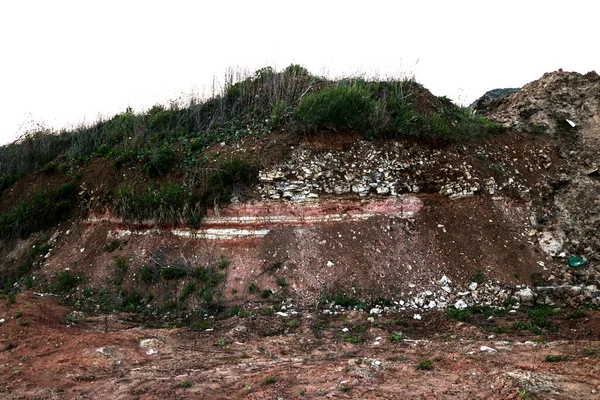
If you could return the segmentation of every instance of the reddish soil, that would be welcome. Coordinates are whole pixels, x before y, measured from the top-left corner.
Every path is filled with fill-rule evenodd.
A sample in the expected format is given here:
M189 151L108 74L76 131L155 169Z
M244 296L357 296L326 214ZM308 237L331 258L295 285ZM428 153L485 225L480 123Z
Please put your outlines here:
M2 399L62 399L107 398L132 399L198 398L211 399L241 398L258 399L287 398L442 399L459 398L520 399L594 399L600 390L600 312L587 311L583 318L570 318L568 309L551 319L554 328L537 336L529 331L497 334L493 330L528 318L522 314L488 319L478 316L470 323L452 322L440 312L425 314L420 322L406 315L375 317L375 323L368 322L366 313L350 311L337 316L327 316L309 311L285 319L256 309L245 318L234 317L216 322L213 331L192 332L186 329L146 328L130 321L126 314L94 317L79 325L67 325L65 319L70 310L57 304L55 298L25 292L18 295L15 304L2 306L2 316L7 321L0 326L0 391ZM545 362L547 355L568 357L564 362ZM430 370L417 369L418 364L427 360L432 361ZM139 346L142 339L156 339L146 348ZM402 332L402 337L392 342L392 332ZM353 336L361 339L359 343L348 343ZM482 345L495 350L481 350Z

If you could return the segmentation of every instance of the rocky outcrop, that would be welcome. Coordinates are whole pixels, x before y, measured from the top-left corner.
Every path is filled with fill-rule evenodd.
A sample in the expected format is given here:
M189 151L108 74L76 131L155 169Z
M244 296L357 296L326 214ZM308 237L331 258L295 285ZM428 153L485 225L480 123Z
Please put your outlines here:
M508 97L514 94L519 92L522 88L504 88L502 89L494 89L487 92L481 97L471 104L470 106L475 112L484 114L496 108Z

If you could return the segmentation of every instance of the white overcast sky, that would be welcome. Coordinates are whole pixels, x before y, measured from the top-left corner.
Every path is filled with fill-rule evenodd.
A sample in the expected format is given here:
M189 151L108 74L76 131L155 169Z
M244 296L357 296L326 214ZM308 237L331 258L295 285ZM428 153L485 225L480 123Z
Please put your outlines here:
M199 93L216 78L222 82L226 68L237 67L252 71L267 65L283 68L291 63L300 63L313 72L337 76L362 72L386 75L397 73L414 74L417 80L438 95L445 95L462 104L468 104L488 90L500 87L518 87L558 68L584 73L594 69L600 71L599 28L600 3L596 0L543 1L531 0L493 0L331 1L232 1L42 0L1 0L0 5L0 143L7 143L37 124L58 128L93 122L101 115L109 117L129 106L138 111L191 92Z

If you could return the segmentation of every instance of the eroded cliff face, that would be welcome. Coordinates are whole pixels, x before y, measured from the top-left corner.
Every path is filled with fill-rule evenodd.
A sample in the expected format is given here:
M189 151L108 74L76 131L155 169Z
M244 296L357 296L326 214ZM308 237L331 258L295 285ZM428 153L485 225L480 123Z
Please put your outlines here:
M518 300L533 301L526 287L579 285L582 290L576 301L597 301L599 212L600 184L594 169L598 162L598 75L555 72L527 85L523 90L501 101L489 116L512 128L502 135L445 145L402 140L366 141L353 132L330 132L326 135L311 135L289 141L283 133L273 133L270 137L213 147L210 154L274 158L258 171L259 182L243 202L235 198L230 206L210 210L198 230L183 226L163 226L147 220L139 224L126 224L115 216L106 195L119 181L137 179L135 170L124 172L122 177L101 178L102 166L91 163L82 173L81 194L91 212L82 219L60 226L52 237L54 247L39 266L39 278L51 282L57 273L71 267L89 276L88 286L98 289L117 279L125 291L152 295L151 304L165 303L179 294L190 281L162 279L156 272L180 264L190 273L199 266L217 265L223 256L227 261L219 277L219 299L227 303L264 302L260 294L268 289L280 299L306 306L326 302L339 295L373 302L382 299L400 309L419 311L466 304L502 304L513 294ZM588 263L586 269L569 269L567 257L578 256ZM260 154L278 140L281 144L278 158ZM546 128L547 134L512 129L533 125ZM126 272L115 270L116 259L126 262ZM552 302L547 288L536 301ZM202 302L190 297L191 310ZM149 265L155 275L142 278ZM32 242L21 245L25 250Z

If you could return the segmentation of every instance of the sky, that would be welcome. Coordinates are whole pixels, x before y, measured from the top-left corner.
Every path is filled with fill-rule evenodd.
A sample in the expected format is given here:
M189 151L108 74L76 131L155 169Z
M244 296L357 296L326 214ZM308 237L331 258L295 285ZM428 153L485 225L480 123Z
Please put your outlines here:
M227 68L252 72L267 65L282 69L291 63L303 65L314 73L336 77L361 74L388 76L412 76L436 95L446 95L461 105L468 105L488 90L505 87L519 87L559 68L585 73L591 70L600 71L597 18L600 4L592 0L548 1L526 0L465 0L361 1L305 0L301 2L254 0L237 1L65 0L21 0L0 2L0 145L12 141L27 131L40 126L57 129L92 123L100 117L110 117L130 106L135 111L142 111L158 103L210 93L215 83L222 85Z

